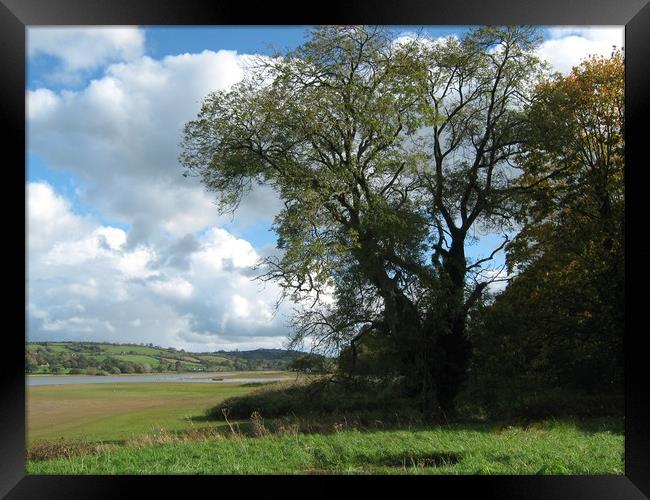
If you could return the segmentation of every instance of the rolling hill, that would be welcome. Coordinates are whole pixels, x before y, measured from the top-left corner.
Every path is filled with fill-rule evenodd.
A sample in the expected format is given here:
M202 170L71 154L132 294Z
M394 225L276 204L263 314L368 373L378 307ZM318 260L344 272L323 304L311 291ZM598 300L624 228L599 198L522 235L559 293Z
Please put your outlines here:
M305 355L303 352L278 349L261 349L246 351L224 351L193 353L173 348L165 348L147 344L123 344L84 342L27 342L25 363L26 373L35 374L103 374L166 372L265 370L288 370L292 360Z

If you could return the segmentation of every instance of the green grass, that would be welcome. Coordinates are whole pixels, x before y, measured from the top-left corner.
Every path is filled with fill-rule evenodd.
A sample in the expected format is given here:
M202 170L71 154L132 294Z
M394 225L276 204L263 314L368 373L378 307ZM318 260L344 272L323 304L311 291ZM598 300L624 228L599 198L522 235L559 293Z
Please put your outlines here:
M142 355L154 356L158 356L163 353L168 353L168 351L162 349L150 347L142 346L120 345L114 345L100 344L102 351L108 354L112 355L127 354L131 352Z
M27 466L28 474L296 474L309 473L372 474L624 474L622 423L610 421L592 421L586 425L569 421L552 421L530 427L514 426L505 428L488 424L461 424L409 430L343 431L330 434L293 434L256 437L213 438L196 442L174 443L143 447L123 447L95 455L31 462Z
M177 431L208 425L202 419L206 408L219 402L228 397L243 395L255 389L239 384L161 383L118 383L114 384L80 384L27 387L27 442L67 439L94 441L106 441L123 440L161 428Z
M156 368L160 365L160 361L156 358L147 355L137 354L131 355L128 354L124 355L114 355L115 358L124 361L128 361L150 365L152 368Z
M67 352L68 350L66 346L60 345L51 345L50 347L52 351L57 352Z
M624 474L624 428L622 418L577 418L539 421L526 424L498 423L455 423L451 425L426 424L409 418L408 412L394 416L385 408L358 414L335 411L284 416L271 420L274 400L293 394L295 403L315 398L299 383L295 394L281 389L286 383L260 388L256 384L142 383L49 385L27 387L27 436L30 455L26 470L31 474L283 474L335 473L344 474ZM205 418L208 409L222 406L231 408L230 421L211 422ZM280 372L235 372L224 377L275 376ZM317 404L332 403L333 394L326 391ZM266 421L249 418L258 405ZM338 394L340 387L331 384L325 386ZM339 398L350 399L352 395L342 392ZM362 397L357 403L364 405L367 401Z
M123 440L162 428L174 431L180 431L209 425L204 419L206 409L221 403L224 399L248 394L260 387L236 383L213 384L209 383L153 383L149 382L137 383L44 385L27 387L27 405L26 410L28 442L67 439L94 441L106 441ZM280 375L296 375L289 372L273 371L266 372L243 371L218 374L225 378L255 378L276 377Z
M128 361L138 363L147 364L156 369L160 364L159 359L143 354L119 354L119 352L112 352L114 353L92 354L85 354L86 358L95 362L99 365L109 356L122 361Z
M97 365L101 364L107 356L106 354L85 354L86 358L93 361L97 363ZM116 357L118 356L113 356Z

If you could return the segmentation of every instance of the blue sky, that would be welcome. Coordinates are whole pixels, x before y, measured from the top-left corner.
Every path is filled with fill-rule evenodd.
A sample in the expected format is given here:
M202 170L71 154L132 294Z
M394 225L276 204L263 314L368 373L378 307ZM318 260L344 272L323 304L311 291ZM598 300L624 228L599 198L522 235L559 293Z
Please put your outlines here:
M268 229L281 204L269 189L255 190L234 216L219 216L211 196L195 180L182 178L177 158L181 126L197 114L201 98L214 89L227 88L241 78L241 63L248 54L269 54L294 48L304 40L306 27L179 27L61 28L28 28L27 95L28 143L26 182L28 201L28 336L31 340L74 339L146 342L198 351L236 348L281 347L286 338L288 307L273 310L280 289L272 283L262 287L250 280L249 267L261 256L274 251L275 235ZM612 45L622 45L622 28L561 27L547 29L539 54L564 74L587 53L609 54ZM500 240L493 234L467 250L471 258L485 256ZM461 33L466 27L450 26L423 29L434 37ZM395 27L396 35L418 31L419 27Z
M179 26L173 27L145 27L143 29L145 33L145 53L152 58L160 59L165 56L186 53L198 53L204 50L235 50L240 53L271 55L277 51L287 51L299 46L304 40L309 26L240 27L236 26L226 27ZM40 53L29 59L28 74L28 88L34 90L47 82L47 76L58 64L59 58L50 54ZM454 33L459 34L469 28L464 26L428 27L410 26L394 26L395 32L422 31L434 37L443 36ZM80 85L92 78L101 77L103 68L98 68L86 74ZM61 89L66 86L53 84L48 88Z
M241 53L256 53L270 55L278 50L283 51L290 50L298 46L306 40L306 32L310 26L285 26L265 27L251 26L247 27L178 27L164 28L156 27L147 29L147 53L155 57L186 52L199 52L205 49L216 50L222 49L235 50ZM463 26L429 27L408 26L393 26L394 32L422 31L435 37L461 33L469 27Z

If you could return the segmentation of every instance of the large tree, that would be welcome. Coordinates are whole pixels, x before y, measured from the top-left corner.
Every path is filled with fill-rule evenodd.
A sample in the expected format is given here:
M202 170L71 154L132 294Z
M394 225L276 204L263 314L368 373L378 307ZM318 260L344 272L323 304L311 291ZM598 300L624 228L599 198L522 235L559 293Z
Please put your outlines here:
M362 27L323 27L312 30L308 43L283 57L262 59L246 79L229 90L208 95L197 118L185 127L181 160L189 173L199 176L206 187L218 193L223 209L235 208L243 196L256 182L271 185L286 204L274 222L282 257L266 259L264 279L277 280L291 299L305 307L296 317L295 343L308 337L320 347L355 345L366 336L378 337L394 355L406 389L421 396L425 409L451 411L466 372L470 349L465 330L466 315L491 280L480 273L493 254L471 263L465 253L473 227L502 228L512 218L511 201L517 190L510 182L517 175L510 160L520 150L523 114L540 66L534 55L537 32L528 28L480 28L459 39L430 40L424 37L393 39L387 30Z
M519 166L513 162L527 140L525 127L534 87L544 75L545 68L534 53L541 36L535 29L526 27L485 27L472 32L463 39L425 45L421 55L424 96L423 109L425 124L423 147L428 153L428 160L418 175L426 189L430 216L433 223L431 265L440 279L439 294L424 319L438 334L432 347L442 358L434 375L437 382L438 400L444 408L451 408L466 375L471 349L470 341L466 334L466 318L490 282L498 278L483 273L485 264L508 243L508 236L485 258L470 262L466 255L466 246L472 242L472 232L478 228L482 231L514 229L518 211L515 201L522 187L514 182L519 176Z

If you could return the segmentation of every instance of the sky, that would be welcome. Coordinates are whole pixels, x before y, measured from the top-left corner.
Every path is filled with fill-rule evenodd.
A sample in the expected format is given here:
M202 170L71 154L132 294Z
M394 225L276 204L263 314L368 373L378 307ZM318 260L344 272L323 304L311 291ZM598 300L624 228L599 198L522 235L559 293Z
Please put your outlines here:
M201 99L211 91L228 88L242 78L242 62L251 54L269 54L294 48L305 40L306 27L28 27L26 110L27 124L26 198L27 202L27 339L31 341L72 340L145 343L197 352L285 347L292 305L284 302L277 310L278 284L254 282L252 267L261 257L274 253L276 238L270 227L282 203L270 189L260 188L250 193L234 215L219 215L213 194L207 193L195 178L184 178L178 160L181 127L198 114ZM623 46L624 27L546 27L539 54L565 75L588 54L610 55L613 45ZM486 235L467 252L474 259L488 255L498 242L498 235ZM422 28L433 37L461 34L467 27L451 26ZM419 27L394 27L397 37L418 31Z

